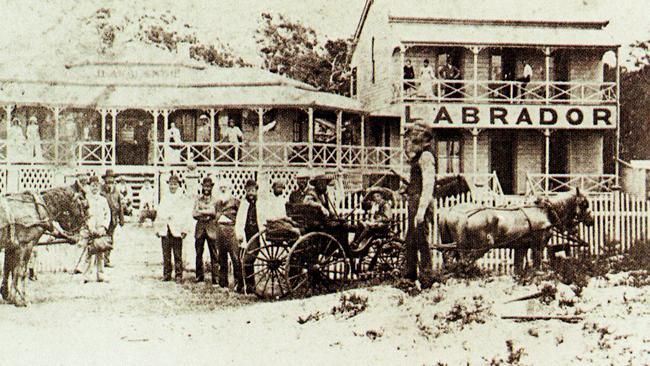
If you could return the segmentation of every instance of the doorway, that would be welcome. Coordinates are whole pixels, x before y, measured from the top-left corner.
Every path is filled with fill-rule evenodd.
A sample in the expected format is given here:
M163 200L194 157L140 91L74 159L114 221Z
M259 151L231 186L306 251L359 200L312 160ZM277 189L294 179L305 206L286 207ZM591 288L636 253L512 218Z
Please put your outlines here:
M514 167L515 145L515 137L513 133L505 131L496 131L491 134L490 153L490 171L495 172L499 180L504 194L514 194L515 171Z

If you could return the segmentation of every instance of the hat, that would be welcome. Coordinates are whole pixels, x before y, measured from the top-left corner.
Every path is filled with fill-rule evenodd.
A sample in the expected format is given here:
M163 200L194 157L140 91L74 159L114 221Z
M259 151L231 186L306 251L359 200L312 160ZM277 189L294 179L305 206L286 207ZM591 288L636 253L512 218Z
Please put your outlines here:
M107 169L102 178L105 180L105 179L110 177L115 178L115 174L113 170L111 169Z
M87 180L89 185L90 184L99 183L99 177L92 175L94 176L90 176Z
M282 180L277 180L272 183L272 188L277 188L275 187L281 188L285 188L285 182Z
M319 174L313 175L310 180L311 181L323 180L327 180L330 181L335 179L336 178L335 174L331 173L321 173Z
M29 118L29 122L37 122L37 117L33 115Z
M310 179L312 176L313 175L309 172L301 172L295 176L295 179L299 180L302 179Z
M245 189L252 188L258 188L257 182L251 179L250 179L248 180L247 180L244 187Z
M204 119L209 120L209 117L207 115L203 114L201 116L200 114L199 120L200 120Z
M181 182L178 176L171 174L168 179L167 182L169 185L172 182L176 182L178 184L182 183Z
M208 186L212 187L214 184L212 180L209 176L205 176L202 181L201 186Z

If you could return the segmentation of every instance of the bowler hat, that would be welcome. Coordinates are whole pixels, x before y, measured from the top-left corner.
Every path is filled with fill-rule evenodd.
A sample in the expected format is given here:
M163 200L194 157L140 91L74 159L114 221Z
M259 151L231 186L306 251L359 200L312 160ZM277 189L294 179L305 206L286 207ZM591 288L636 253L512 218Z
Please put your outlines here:
M90 184L99 183L99 179L98 177L93 175L86 179L88 179L88 184Z
M173 174L171 175L170 175L167 181L168 185L169 184L172 182L177 182L175 183L180 184L181 182L178 176L177 176Z
M207 176L203 178L201 186L208 186L212 187L214 184L212 180L209 176Z
M204 120L202 119L209 120L209 117L207 115L203 114L199 117L199 120Z
M245 184L244 188L246 189L253 188L257 188L258 186L255 180L250 179L246 181Z
M110 177L115 178L116 175L112 169L107 169L103 176L103 179L109 178Z
M273 182L272 185L273 188L277 187L280 188L285 188L285 182L282 180L277 180Z

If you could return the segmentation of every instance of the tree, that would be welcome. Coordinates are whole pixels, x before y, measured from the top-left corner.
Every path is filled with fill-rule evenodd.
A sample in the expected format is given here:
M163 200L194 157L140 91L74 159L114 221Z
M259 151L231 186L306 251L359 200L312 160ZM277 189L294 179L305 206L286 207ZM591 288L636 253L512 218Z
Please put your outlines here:
M621 121L620 131L621 153L621 158L628 161L635 159L650 159L650 147L648 143L650 136L650 66L645 66L638 70L622 74L621 81L620 117Z
M282 75L304 82L324 91L345 95L349 94L350 67L349 66L351 41L343 39L329 40L321 45L315 30L297 21L291 20L282 15L275 17L268 13L262 13L260 22L256 34L256 41L260 47L260 51L263 61L263 68Z
M190 44L190 58L203 61L209 64L223 67L244 66L250 66L243 59L234 55L230 47L217 39L207 41L200 39L193 27L188 24L182 24L177 17L169 12L157 12L149 10L130 15L115 16L109 8L101 8L88 17L84 18L85 24L93 29L98 39L91 39L91 43L87 47L95 50L99 55L106 55L129 43L136 43L144 45L150 45L171 52L177 52L179 44L184 43Z

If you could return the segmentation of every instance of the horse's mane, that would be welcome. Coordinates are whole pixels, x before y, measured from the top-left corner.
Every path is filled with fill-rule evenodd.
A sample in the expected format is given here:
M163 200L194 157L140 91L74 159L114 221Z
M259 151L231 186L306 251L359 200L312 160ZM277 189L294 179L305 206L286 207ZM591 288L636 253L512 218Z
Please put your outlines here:
M77 224L83 220L83 218L74 216L77 210L74 206L75 202L73 186L63 186L61 187L54 187L40 192L46 207L50 215L52 215L51 219L57 220L63 228L67 229L76 227Z
M545 209L553 224L566 225L571 223L569 221L573 219L573 216L576 211L577 200L579 196L575 191L571 192L562 193L556 196L550 197L537 197L534 204Z

